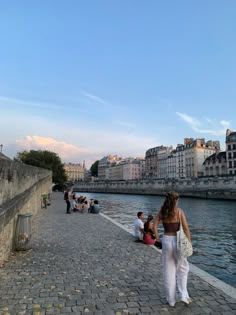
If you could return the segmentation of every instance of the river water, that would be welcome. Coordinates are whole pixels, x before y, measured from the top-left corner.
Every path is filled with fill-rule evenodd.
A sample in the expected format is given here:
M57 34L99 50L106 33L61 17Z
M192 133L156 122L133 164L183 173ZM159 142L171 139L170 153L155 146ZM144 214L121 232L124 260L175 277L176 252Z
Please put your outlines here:
M188 198L180 198L179 203L179 207L183 209L187 218L191 233L194 253L188 260L193 264L228 284L236 288L236 201L230 201ZM78 193L76 194L86 196L89 198L98 199L102 212L127 228L132 232L133 230L133 223L136 217L137 211L144 211L145 219L149 213L155 216L165 197L159 196L136 195L116 194L88 193ZM160 235L164 231L160 228Z

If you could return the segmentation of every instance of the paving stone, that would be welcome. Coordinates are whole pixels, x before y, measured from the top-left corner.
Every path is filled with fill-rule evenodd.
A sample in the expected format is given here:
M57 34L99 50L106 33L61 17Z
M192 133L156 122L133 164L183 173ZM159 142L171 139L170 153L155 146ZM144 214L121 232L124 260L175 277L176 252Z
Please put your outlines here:
M143 314L147 315L164 314L198 315L203 314L236 314L236 298L229 297L194 274L189 273L188 289L193 301L188 307L179 303L173 308L165 304L161 262L161 254L151 247L133 242L132 236L100 215L82 214L73 213L69 216L65 214L65 204L62 193L52 193L52 205L45 211L41 211L33 218L32 243L32 250L24 252L15 252L0 270L0 315L37 315L77 314L82 315L114 315Z

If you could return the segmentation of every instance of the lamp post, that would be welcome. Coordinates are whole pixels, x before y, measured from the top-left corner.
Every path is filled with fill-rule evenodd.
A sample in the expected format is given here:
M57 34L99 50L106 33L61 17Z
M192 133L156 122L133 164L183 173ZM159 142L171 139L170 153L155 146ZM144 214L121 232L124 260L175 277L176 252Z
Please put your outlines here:
M3 146L1 143L0 147L0 151L2 154L2 150Z

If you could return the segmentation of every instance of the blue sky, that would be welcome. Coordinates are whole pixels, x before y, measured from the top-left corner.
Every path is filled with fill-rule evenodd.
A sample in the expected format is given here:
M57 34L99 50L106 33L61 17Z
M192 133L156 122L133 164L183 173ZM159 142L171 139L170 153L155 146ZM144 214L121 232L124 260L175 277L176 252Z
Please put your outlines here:
M147 149L160 145L178 145L186 137L220 140L223 150L226 128L236 130L236 88L236 1L202 0L195 1L123 0L103 0L69 1L55 0L15 1L0 1L0 142L3 146L3 153L11 157L24 149L46 149L58 153L63 162L85 162L88 167L96 160L108 154L117 154L124 157L133 156L144 156Z

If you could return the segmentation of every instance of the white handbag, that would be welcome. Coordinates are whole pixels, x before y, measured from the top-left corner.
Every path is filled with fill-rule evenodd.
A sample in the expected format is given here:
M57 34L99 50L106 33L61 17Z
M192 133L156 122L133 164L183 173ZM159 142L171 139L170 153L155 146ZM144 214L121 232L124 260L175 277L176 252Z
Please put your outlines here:
M185 234L185 233L182 226L181 217L181 213L180 215L180 227L178 232L177 230L177 255L180 259L180 257L186 257L184 258L191 256L193 253L192 243L189 240Z

